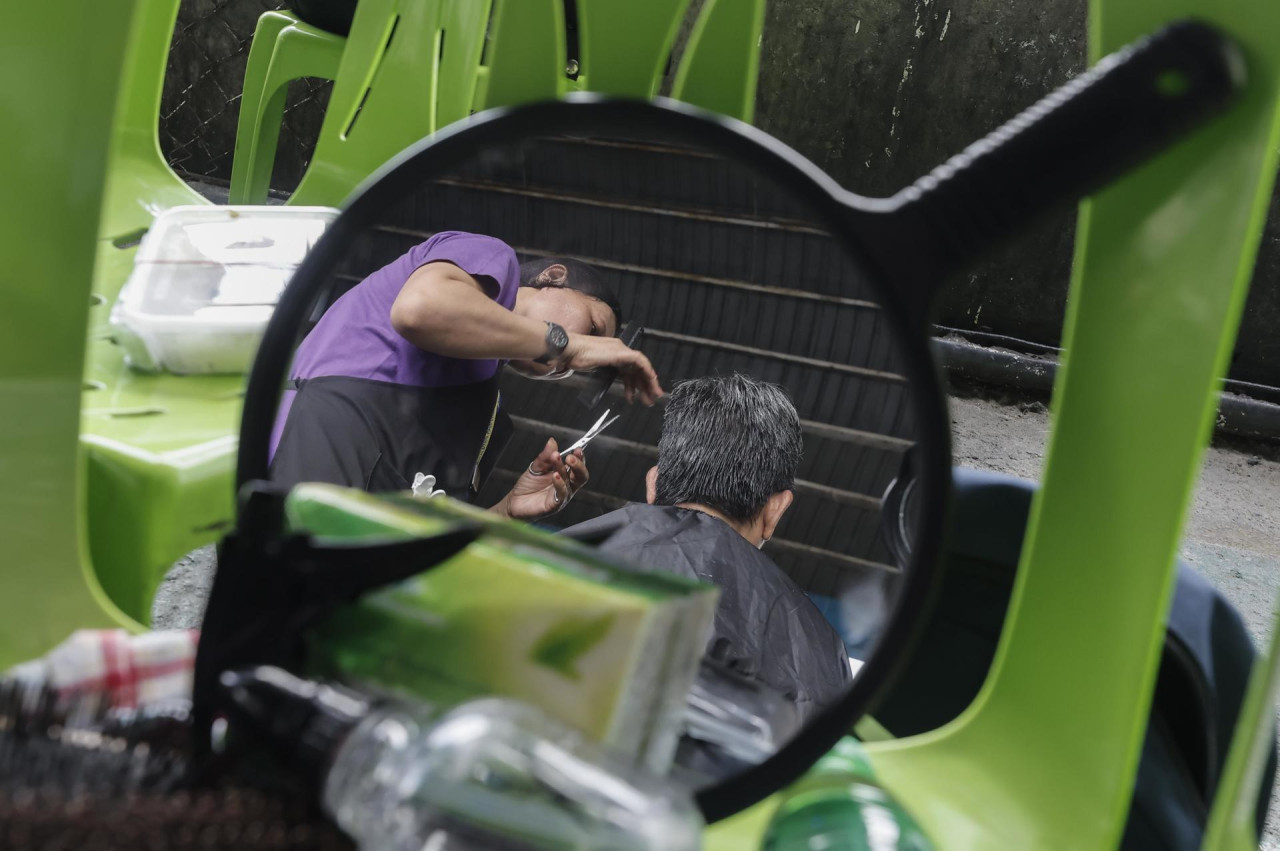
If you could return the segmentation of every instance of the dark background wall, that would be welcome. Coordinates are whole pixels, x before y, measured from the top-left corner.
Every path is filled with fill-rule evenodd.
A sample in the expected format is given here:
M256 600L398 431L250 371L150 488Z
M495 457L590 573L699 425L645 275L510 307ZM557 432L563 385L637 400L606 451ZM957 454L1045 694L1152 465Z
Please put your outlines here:
M1029 3L1011 0L770 0L766 17L756 123L813 160L846 187L866 195L889 195L1078 73L1084 64L1085 3L1081 0ZM272 0L183 0L175 33L161 113L161 145L175 168L190 175L229 180L241 81L254 24L260 12L282 5ZM950 327L998 333L1050 345L1059 342L1074 235L1074 211L1065 209L947 288L937 322ZM1240 380L1280 387L1280 197L1276 194L1229 375ZM288 192L301 177L319 132L330 84L306 79L292 84L272 186Z

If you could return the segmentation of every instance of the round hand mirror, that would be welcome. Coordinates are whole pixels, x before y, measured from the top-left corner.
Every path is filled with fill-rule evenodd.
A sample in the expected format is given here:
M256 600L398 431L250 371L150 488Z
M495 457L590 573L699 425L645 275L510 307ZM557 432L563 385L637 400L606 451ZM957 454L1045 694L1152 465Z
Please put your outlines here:
M1185 24L1097 68L892 199L864 199L846 192L799 155L752 127L670 102L640 103L584 97L478 115L411 148L367 182L308 256L279 303L253 368L244 410L237 480L327 481L380 492L425 487L558 530L637 572L665 571L716 585L721 593L687 709L675 770L694 785L708 821L730 815L793 781L873 706L906 656L936 580L950 473L947 408L926 332L931 297L942 277L1046 207L1081 196L1212 110L1230 87L1229 62L1212 32ZM608 420L586 449L558 463L559 451ZM1180 86L1159 85L1174 72Z

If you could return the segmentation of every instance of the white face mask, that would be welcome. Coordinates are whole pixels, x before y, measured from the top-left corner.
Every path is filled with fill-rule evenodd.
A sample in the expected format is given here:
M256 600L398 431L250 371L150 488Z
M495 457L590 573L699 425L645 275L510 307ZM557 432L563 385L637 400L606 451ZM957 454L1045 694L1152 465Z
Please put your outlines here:
M525 377L535 380L552 381L562 380L571 376L574 374L574 370L570 369L564 371L554 372L541 375L525 374Z

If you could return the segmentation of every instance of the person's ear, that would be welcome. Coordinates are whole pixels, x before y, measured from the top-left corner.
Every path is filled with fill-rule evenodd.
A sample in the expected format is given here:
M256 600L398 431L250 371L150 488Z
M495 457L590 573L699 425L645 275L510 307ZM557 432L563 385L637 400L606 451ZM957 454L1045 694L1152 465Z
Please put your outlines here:
M656 488L658 473L658 469L656 465L648 470L645 477L646 493L646 502L651 505L654 504L656 497Z
M552 264L541 271L537 277L536 282L545 285L563 286L567 279L567 268L561 264Z
M772 494L766 503L762 512L762 524L761 535L766 540L771 539L779 522L794 500L794 493L789 489Z

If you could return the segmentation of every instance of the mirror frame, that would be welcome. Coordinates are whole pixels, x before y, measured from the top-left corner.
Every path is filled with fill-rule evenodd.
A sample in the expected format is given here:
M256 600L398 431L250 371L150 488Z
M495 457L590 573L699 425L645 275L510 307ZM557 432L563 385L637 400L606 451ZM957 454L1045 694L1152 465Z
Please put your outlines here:
M932 294L909 282L891 288L873 271L872 254L857 233L857 217L846 201L851 196L813 163L769 135L745 123L670 100L637 101L577 93L562 100L485 111L441 131L406 149L367 179L344 203L342 212L310 251L285 289L268 324L248 379L241 423L236 474L237 490L249 481L267 479L269 438L299 331L347 245L386 210L427 181L458 167L477 151L550 129L567 133L658 128L726 156L765 175L813 210L816 219L844 246L847 258L867 272L890 329L898 335L903 366L917 418L918 480L922 488L918 546L914 547L890 614L875 649L856 676L844 698L815 717L783 747L765 761L695 792L696 800L708 824L748 808L794 782L853 728L856 721L878 704L909 657L939 585L951 480L950 423L941 377L918 306Z

